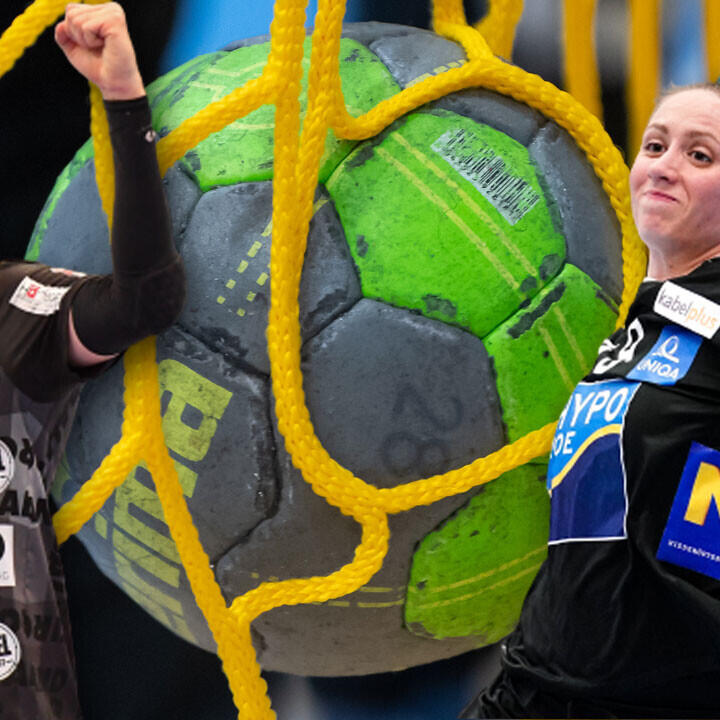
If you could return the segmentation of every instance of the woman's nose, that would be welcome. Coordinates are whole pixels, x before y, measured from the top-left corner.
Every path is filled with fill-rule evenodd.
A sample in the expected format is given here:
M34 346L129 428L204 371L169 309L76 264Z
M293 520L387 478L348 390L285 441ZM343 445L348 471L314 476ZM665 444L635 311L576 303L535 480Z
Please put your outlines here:
M678 159L677 153L670 149L661 155L651 160L648 170L649 177L654 180L664 180L670 182L674 182L677 178Z

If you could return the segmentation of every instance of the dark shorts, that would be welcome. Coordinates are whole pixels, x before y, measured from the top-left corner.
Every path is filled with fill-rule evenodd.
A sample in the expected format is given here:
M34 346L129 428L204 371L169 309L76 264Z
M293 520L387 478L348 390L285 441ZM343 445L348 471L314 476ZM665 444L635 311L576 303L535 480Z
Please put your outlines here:
M501 672L494 682L480 693L462 712L460 717L464 719L493 718L612 718L621 717L602 708L583 702L562 699L528 686L513 682L505 672Z
M491 685L486 688L462 711L460 718L467 720L486 718L599 718L720 718L720 711L691 711L685 712L665 707L646 708L574 698L562 698L536 688L528 682L510 676L504 669Z

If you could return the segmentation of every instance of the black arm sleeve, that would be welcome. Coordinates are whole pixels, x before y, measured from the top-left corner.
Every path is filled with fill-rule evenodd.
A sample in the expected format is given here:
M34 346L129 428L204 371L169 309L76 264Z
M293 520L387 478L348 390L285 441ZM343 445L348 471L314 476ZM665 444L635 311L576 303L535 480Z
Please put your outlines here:
M173 244L169 212L156 159L155 134L152 129L149 105L146 96L132 101L105 101L109 124L115 171L115 199L112 238L113 275L88 279L76 294L72 306L73 321L79 338L88 349L99 354L110 354L120 352L139 339L166 329L179 315L185 298L185 278L182 262Z

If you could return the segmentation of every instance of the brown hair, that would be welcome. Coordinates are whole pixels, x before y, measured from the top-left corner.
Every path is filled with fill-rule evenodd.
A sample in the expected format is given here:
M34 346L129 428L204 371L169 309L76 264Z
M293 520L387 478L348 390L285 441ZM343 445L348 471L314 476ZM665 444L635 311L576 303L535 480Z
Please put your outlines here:
M654 112L666 98L689 90L706 90L715 93L720 99L720 85L714 82L699 82L685 85L671 85L660 93L657 98L653 111Z

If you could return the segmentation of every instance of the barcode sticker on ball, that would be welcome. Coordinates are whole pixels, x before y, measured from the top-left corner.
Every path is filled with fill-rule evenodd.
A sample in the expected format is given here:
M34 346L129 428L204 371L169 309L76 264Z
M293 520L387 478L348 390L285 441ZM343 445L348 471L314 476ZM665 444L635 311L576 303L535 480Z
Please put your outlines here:
M508 223L514 225L528 212L533 208L540 198L539 194L523 179L512 173L505 161L487 146L478 149L476 140L465 129L454 129L445 133L432 144L432 149L447 161L454 169L474 186L501 214Z

